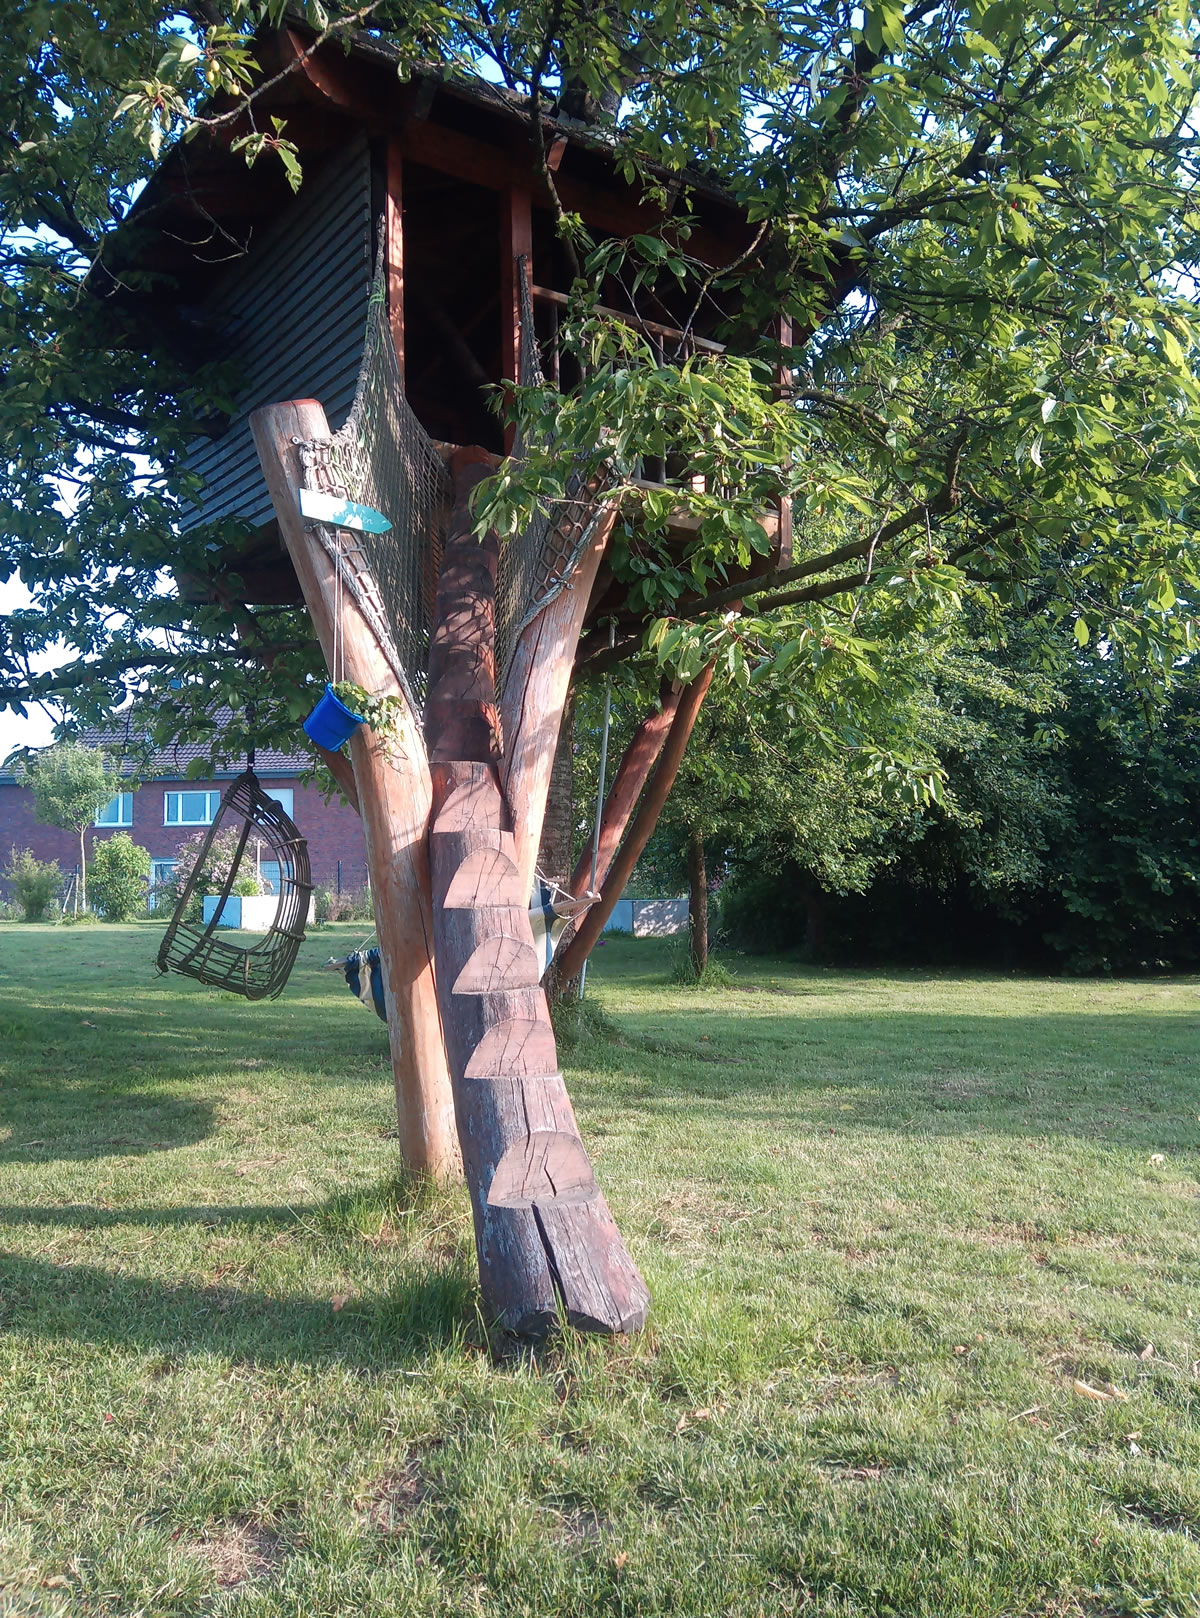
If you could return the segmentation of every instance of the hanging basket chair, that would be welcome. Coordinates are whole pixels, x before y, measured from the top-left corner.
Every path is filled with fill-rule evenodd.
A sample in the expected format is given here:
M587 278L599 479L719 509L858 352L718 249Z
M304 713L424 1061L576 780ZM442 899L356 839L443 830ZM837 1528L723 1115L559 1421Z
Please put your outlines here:
M159 972L175 971L252 1000L277 997L285 986L303 941L312 890L307 844L282 806L263 791L252 768L246 768L225 793L156 955ZM273 922L262 940L249 949L238 946L216 934L223 911L235 885L251 838L266 845L280 872L278 902ZM210 919L202 924L185 918L205 885L209 853L219 833L233 825L238 829L238 844Z

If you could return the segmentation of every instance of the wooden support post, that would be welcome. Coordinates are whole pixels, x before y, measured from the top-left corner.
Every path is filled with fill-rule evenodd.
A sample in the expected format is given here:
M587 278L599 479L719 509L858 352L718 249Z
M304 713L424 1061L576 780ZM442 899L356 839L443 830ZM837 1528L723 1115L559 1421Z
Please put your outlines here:
M431 782L417 718L408 713L390 747L363 725L351 739L351 754L375 900L397 1100L401 1152L410 1169L443 1178L456 1174L458 1165L452 1102L434 980L433 935L426 837L431 800ZM317 402L308 400L262 407L251 415L251 426L276 515L328 666L332 669L336 591L334 563L299 513L300 470L297 444L329 437L325 414ZM400 686L350 592L342 591L341 641L345 676L372 692L401 696Z
M402 168L403 160L403 144L401 136L393 136L387 142L385 240L388 320L402 376L405 359L404 324L404 268Z
M460 453L451 459L455 504L443 560L431 654L427 725L434 795L430 845L437 982L465 1170L472 1199L482 1290L488 1314L510 1330L526 1334L545 1332L561 1315L583 1329L616 1332L640 1328L648 1310L648 1293L597 1187L560 1071L528 915L527 890L518 877L513 825L494 761L494 737L478 718L493 699L495 539L474 537L467 501L471 487L488 469Z
M601 888L601 897L584 915L558 963L559 980L565 982L578 974L627 885L636 862L654 829L676 776L699 711L712 680L716 662L712 662L684 688L658 763L625 839Z
M520 277L523 269L528 287L532 288L532 200L529 190L510 185L501 194L500 252L501 264L501 364L503 381L517 383L520 379L521 311ZM512 426L506 428L505 451L510 454L514 438Z

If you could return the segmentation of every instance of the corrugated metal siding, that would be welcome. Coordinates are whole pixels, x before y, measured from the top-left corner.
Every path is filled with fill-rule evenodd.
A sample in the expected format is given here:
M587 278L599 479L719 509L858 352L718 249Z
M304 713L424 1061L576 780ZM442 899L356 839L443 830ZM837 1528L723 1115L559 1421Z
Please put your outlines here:
M369 155L365 136L359 136L309 178L283 214L222 277L202 307L218 317L247 380L230 427L219 439L197 439L189 448L186 465L205 479L204 505L184 522L185 529L216 518L241 517L258 526L272 519L273 511L249 431L248 414L259 405L306 397L320 400L334 429L344 421L352 403L362 355L372 268Z

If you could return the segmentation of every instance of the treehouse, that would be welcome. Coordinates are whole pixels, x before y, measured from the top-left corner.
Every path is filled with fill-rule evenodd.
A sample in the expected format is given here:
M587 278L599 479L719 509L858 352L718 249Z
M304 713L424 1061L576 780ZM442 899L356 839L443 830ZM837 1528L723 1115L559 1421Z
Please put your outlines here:
M510 539L475 535L471 492L515 446L489 401L500 384L550 378L567 390L576 380L556 338L571 276L555 227L554 198L602 237L669 229L677 208L692 219L686 250L715 271L747 256L755 236L739 209L698 175L652 204L622 176L619 148L580 121L542 117L502 89L408 71L371 39L323 46L287 27L263 39L257 129L280 119L304 166L298 195L267 154L248 170L238 144L251 131L242 110L172 151L140 197L124 234L130 285L157 337L189 361L228 359L234 380L228 411L191 445L190 465L205 481L193 523L227 520L205 566L180 580L194 599L306 605L331 676L388 701L389 723L360 724L345 753L318 751L361 814L370 863L404 1156L413 1170L446 1175L461 1160L471 1192L484 1301L494 1320L519 1333L543 1331L561 1317L589 1330L630 1331L645 1319L649 1297L594 1178L561 1075L529 915L551 774L577 652L588 625L621 617L623 595L604 559L620 510L603 473L571 470L564 496ZM582 959L654 825L712 675L711 666L686 686L667 680L620 762L600 814L591 859L571 879L571 902L586 911L568 953ZM685 305L669 292L633 307L615 284L600 296L664 354L723 344L737 322L709 298L684 340ZM764 514L769 539L759 570L788 555L787 513ZM673 466L645 465L645 478L687 477L687 445ZM670 541L686 548L690 529L680 520Z
M375 267L382 265L387 316L407 402L430 437L439 444L476 444L500 455L510 447L494 403L495 386L520 374L521 276L527 279L543 371L565 388L574 380L555 340L571 279L525 101L496 85L448 80L435 71L407 70L384 46L359 35L348 51L289 26L262 39L259 57L268 86L254 101L253 126L268 131L276 118L299 153L304 182L294 195L281 162L266 150L250 168L238 143L252 132L248 114L221 103L229 121L173 148L137 201L123 234L121 267L135 272L139 303L154 332L190 364L226 360L234 397L191 447L187 466L204 480L204 494L185 526L230 519L243 531L231 548L213 552L208 572L180 580L193 599L238 596L257 605L299 602L300 594L252 443L248 417L256 406L298 396L319 399L334 430L350 412L361 365ZM561 207L580 215L597 239L660 229L673 213L689 215L688 255L715 269L742 258L755 234L730 198L699 174L675 185L666 209L650 203L620 174L620 148L577 118L542 116L541 147ZM604 303L633 324L662 355L679 353L688 300L677 290L639 298L637 315L619 284L603 288ZM690 326L684 349L720 351L733 314L709 297ZM764 513L775 552L754 562L753 573L788 557L788 524ZM610 618L620 602L601 576L591 617ZM666 466L650 462L645 477L661 482Z

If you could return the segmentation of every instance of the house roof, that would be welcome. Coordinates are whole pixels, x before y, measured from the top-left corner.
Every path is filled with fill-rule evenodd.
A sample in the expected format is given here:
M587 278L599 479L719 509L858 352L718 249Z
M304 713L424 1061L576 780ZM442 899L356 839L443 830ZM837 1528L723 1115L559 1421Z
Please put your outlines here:
M210 756L212 741L178 741L165 746L155 746L135 707L130 706L123 719L109 726L84 728L74 739L84 746L120 755L123 775L144 779L181 780L187 778L188 765ZM254 768L261 777L298 775L313 766L313 758L305 752L290 753L278 748L256 748ZM203 779L231 779L241 773L244 763L210 770ZM215 711L212 717L218 734L233 719L232 710L226 707ZM0 774L0 782L18 781L18 777L9 772Z
M439 64L415 61L379 37L361 31L318 46L311 26L288 14L282 25L257 36L264 79L256 103L261 119L280 113L306 165L342 147L354 126L374 133L421 132L451 166L465 136L476 155L490 147L531 187L540 206L548 206L529 146L529 101L521 94ZM249 168L235 138L248 132L244 102L221 94L203 109L206 116L229 120L170 147L133 206L114 243L115 263L138 297L178 305L185 325L215 272L244 251L252 233L286 204L292 193L281 163L259 162ZM560 142L569 157L555 173L564 204L587 217L589 201L608 191L623 198L625 209L644 210L640 191L620 173L621 131L597 126L546 108L540 119L547 147ZM691 165L682 174L661 174L671 191L686 190L694 204L701 199L730 236L717 257L723 262L745 246L746 212L714 175ZM699 254L706 229L693 227L689 249ZM107 269L98 276L96 291L113 293ZM632 217L628 229L646 228ZM195 358L208 357L201 343Z

